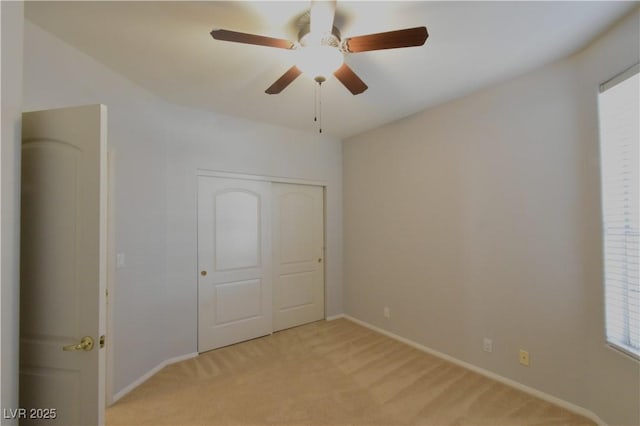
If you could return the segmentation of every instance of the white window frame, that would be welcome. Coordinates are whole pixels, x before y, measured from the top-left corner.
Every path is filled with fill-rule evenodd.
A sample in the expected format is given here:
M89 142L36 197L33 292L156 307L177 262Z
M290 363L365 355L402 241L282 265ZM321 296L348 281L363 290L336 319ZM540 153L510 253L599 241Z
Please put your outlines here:
M611 154L611 148L605 149L606 139L614 137L607 133L608 126L603 125L602 94L630 78L640 78L640 64L636 64L600 85L599 104L601 179L601 194L603 250L603 283L605 310L605 338L607 345L635 359L640 360L640 318L635 322L633 316L639 308L629 308L639 303L640 286L638 284L638 229L637 207L627 207L636 204L640 185L637 172L631 171L629 182L631 198L636 197L635 201L626 202L627 198L617 199L604 191L613 191L621 187L611 184L611 174L622 175L621 169L629 164L620 163L612 165L615 154ZM612 235L611 228L620 229L619 218L613 219L613 216L624 214L631 215L630 226L625 224L623 234L624 255L614 251L613 244L619 242L619 237ZM613 265L617 262L611 259L615 256L622 259L624 274L623 279L619 279L619 267ZM613 209L613 201L621 201L625 200L624 207ZM634 155L638 156L637 148L630 148L632 163ZM609 301L607 295L613 295L615 291L616 296L622 294L622 301L611 296ZM631 144L638 143L632 130ZM615 141L616 146L620 148L620 142ZM639 164L636 157L635 168ZM632 273L628 273L629 265ZM632 120L636 114L631 114ZM612 221L617 226L612 226Z

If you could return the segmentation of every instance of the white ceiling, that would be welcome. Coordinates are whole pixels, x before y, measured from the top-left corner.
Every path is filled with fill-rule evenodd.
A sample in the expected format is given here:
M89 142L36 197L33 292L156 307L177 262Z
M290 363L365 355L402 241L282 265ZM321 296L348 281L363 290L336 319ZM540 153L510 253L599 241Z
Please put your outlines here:
M430 35L424 46L347 55L346 62L370 87L364 94L353 96L333 77L323 85L323 127L325 132L341 138L353 135L522 73L576 52L638 4L634 2L408 2L338 1L336 23L344 37L425 25ZM150 91L172 102L264 122L313 131L314 82L302 75L279 95L268 95L263 92L294 63L292 51L213 40L209 34L213 27L297 40L298 24L309 7L309 1L271 2L60 2L26 2L25 13L28 19Z

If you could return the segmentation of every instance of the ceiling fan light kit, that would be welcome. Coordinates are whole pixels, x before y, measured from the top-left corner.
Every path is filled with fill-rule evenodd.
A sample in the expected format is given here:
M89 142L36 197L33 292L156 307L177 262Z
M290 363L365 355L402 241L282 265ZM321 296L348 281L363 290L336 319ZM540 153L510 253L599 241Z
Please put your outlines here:
M335 72L344 62L344 53L340 48L340 35L339 30L333 26L331 32L318 33L311 31L311 26L307 26L299 33L299 44L296 48L296 65L302 72L311 76L314 80L318 77L324 77L325 79Z
M296 43L284 39L280 39L222 29L214 29L210 34L217 40L295 50L295 64L265 91L268 94L279 94L302 73L310 75L318 85L317 91L332 73L353 95L361 94L369 88L344 61L345 54L424 45L429 35L425 26L340 39L340 32L333 24L336 7L336 0L311 0L309 25L301 29ZM318 107L318 101L316 101L316 111ZM320 96L317 92L316 99Z
M313 78L320 77L326 78L335 72L344 63L344 56L337 48L329 46L316 46L301 48L296 51L296 64L299 69Z

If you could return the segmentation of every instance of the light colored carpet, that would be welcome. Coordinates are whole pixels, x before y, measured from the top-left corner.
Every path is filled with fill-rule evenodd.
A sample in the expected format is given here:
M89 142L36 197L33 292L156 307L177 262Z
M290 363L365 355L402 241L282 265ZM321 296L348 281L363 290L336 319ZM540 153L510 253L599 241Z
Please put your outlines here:
M107 425L258 425L262 424L353 425L593 425L591 421L561 408L410 347L345 319L328 322L322 321L287 330L265 337L205 353L193 359L168 366L107 410Z

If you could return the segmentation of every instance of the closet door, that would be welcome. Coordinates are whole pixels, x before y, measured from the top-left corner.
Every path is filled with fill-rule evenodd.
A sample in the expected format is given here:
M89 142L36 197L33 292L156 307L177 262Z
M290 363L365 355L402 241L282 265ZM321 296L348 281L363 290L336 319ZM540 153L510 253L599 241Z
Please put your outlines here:
M323 187L315 186L273 183L273 218L272 222L273 238L274 289L273 296L273 329L276 331L323 319L324 314L324 220Z
M272 284L271 231L271 182L265 182L200 176L198 182L198 264L199 268L198 297L198 351L202 352L272 333Z

